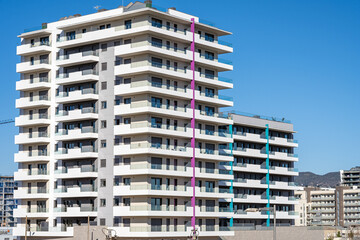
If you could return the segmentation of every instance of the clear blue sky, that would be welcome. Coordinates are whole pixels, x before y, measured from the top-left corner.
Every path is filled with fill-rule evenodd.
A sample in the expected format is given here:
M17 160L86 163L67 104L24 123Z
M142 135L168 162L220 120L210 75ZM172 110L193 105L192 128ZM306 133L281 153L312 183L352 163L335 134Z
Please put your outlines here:
M234 97L235 109L240 111L287 118L295 124L296 136L300 143L298 152L300 157L297 167L302 171L310 171L321 173L349 168L360 164L359 157L360 129L359 125L360 109L360 0L240 0L224 1L202 0L153 0L154 4L167 8L175 6L178 10L186 12L216 23L216 26L233 32L233 36L223 38L233 43L235 53L222 57L234 61L234 72L222 74L235 80L234 89L224 93ZM18 95L15 90L15 83L20 77L15 71L15 64L20 60L16 55L16 47L19 42L17 35L22 33L23 29L58 20L61 17L78 13L87 14L95 12L94 6L99 5L103 8L114 8L122 4L122 0L64 0L60 1L20 0L15 1L1 0L2 12L0 20L4 28L0 40L2 48L2 56L0 60L1 77L3 82L0 95L3 108L0 112L0 119L14 118L19 113L15 108L15 100ZM11 174L16 168L12 158L17 149L13 141L18 129L12 124L0 125L0 137L2 164L0 174ZM123 0L125 4L131 2Z

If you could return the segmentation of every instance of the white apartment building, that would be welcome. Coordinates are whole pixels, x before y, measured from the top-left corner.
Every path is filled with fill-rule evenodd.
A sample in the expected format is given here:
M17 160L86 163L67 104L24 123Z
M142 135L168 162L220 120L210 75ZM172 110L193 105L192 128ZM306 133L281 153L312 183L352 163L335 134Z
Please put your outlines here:
M354 167L349 170L340 170L341 185L346 186L360 186L360 166L355 166L357 167Z
M309 211L310 213L309 206L310 205L307 199L307 195L306 191L301 189L302 190L299 190L295 191L295 196L298 201L298 204L295 205L295 212L297 212L299 216L299 218L295 219L295 226L307 226L309 225L310 217L308 214Z
M339 186L335 188L321 188L307 187L302 191L296 191L296 196L303 196L306 202L304 206L307 206L307 217L306 226L340 226L345 227L354 226L358 227L360 224L360 191L357 187Z
M201 19L178 11L173 8L163 11L153 8L150 1L131 3L127 6L83 16L78 14L45 24L41 28L23 33L16 53L22 58L16 67L21 79L15 85L21 96L15 101L19 114L15 121L20 133L14 138L20 149L14 158L19 167L14 179L20 183L14 197L20 200L14 215L19 219L14 235L23 239L26 234L28 239L55 239L73 236L73 226L97 225L111 228L122 239L187 238L194 226L205 239L234 235L231 229L234 219L232 186L223 183L235 179L229 167L234 160L230 150L233 140L229 130L233 122L231 116L220 114L220 108L233 106L232 98L221 96L221 90L233 88L232 81L221 77L221 72L233 70L233 66L227 61L221 60L220 55L233 52L232 46L219 39L232 33L201 23ZM289 170L296 158L275 150L271 172L274 181L283 176L290 179L271 185L272 195L281 208L292 210L289 191L283 189L288 187L294 172ZM240 202L263 205L261 194L257 196L248 194L249 199L237 198L238 209L244 209ZM296 145L282 137L276 138L272 144L291 148ZM264 189L259 177L255 179L252 188ZM260 176L264 171L258 163L251 165ZM278 218L288 222L293 217L285 212ZM255 141L264 142L259 134L254 134ZM262 154L258 148L253 154L261 158ZM241 190L241 181L233 184ZM235 151L238 157L247 152ZM236 141L241 140L242 135L236 135ZM244 167L238 166L237 172L243 171Z
M298 175L298 171L293 166L298 160L297 154L294 154L294 149L298 147L298 143L293 137L294 132L293 126L289 121L256 115L238 114L231 114L234 122L233 131L233 140L234 138L233 151L234 160L233 167L234 179L232 184L234 195L233 201L235 214L234 219L234 227L246 227L256 225L270 226L273 222L273 214L262 211L249 211L249 209L260 209L268 206L273 207L275 204L276 212L277 224L282 226L293 225L298 217L295 211L295 206L298 202L294 195L294 191L298 189L294 181L294 177Z

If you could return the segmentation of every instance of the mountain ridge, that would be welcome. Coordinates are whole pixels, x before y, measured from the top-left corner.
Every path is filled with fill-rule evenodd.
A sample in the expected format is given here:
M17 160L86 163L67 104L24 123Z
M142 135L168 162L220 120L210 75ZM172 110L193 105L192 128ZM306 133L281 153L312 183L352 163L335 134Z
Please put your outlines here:
M295 184L296 182L299 186L303 186L326 187L334 187L340 184L340 172L330 172L323 175L316 174L312 172L308 171L304 172L299 172L299 176L295 177Z

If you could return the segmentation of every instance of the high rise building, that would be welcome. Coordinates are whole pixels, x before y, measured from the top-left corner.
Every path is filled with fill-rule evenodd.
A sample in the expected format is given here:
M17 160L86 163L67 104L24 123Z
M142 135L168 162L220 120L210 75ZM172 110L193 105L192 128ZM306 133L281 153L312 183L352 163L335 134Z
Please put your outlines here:
M233 167L234 178L233 183L229 183L233 186L234 197L233 201L235 214L234 219L234 226L242 226L261 225L270 226L273 222L273 214L266 211L248 211L251 209L262 209L275 206L276 210L277 225L294 225L294 221L298 218L295 208L297 201L294 195L294 191L298 189L293 178L299 174L294 165L298 158L294 151L298 144L294 137L293 124L284 119L279 119L257 115L239 114L231 114L234 124L232 129L234 142L232 149L234 158Z
M357 167L354 167L349 170L340 170L341 185L344 186L360 186L360 166L355 166Z
M17 206L17 202L14 198L14 191L17 187L13 176L0 176L0 215L1 227L14 227L16 223L16 219L14 219L13 212L14 210Z
M220 108L233 106L232 98L221 96L221 90L233 88L232 81L221 77L222 72L234 69L229 61L222 60L220 55L234 51L231 46L220 38L231 33L202 22L198 17L183 13L171 8L164 11L152 7L151 0L144 3L137 2L111 10L100 10L96 13L84 16L77 14L20 34L21 44L16 50L22 61L16 66L21 79L15 85L21 96L15 103L21 114L15 119L20 131L14 142L19 145L19 152L15 154L15 160L19 165L15 178L20 184L15 194L20 204L15 213L19 220L14 235L22 237L26 234L29 239L43 237L47 239L73 236L73 227L90 224L111 227L123 238L158 238L167 237L186 238L195 226L201 235L210 239L233 234L230 228L233 224L233 195L231 186L219 183L233 180L231 169L220 169L219 164L231 165L234 159L229 148L233 141L229 130L233 122L230 116L221 114ZM271 197L279 193L279 204L288 205L290 195L282 196L281 190L271 193ZM285 175L291 175L286 168L280 166ZM285 153L283 161L293 159ZM259 196L259 203L265 201Z

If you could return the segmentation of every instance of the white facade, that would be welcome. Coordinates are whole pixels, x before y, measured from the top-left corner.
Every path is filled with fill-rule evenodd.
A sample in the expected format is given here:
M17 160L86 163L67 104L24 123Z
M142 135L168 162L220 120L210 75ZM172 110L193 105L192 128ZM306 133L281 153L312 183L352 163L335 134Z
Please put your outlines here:
M265 208L269 202L271 207L276 205L276 212L277 224L285 226L294 225L299 213L294 210L299 201L295 198L294 191L298 189L294 181L294 177L298 175L298 171L294 168L294 164L299 160L294 151L298 146L297 142L293 137L294 132L292 124L287 121L255 115L233 114L234 125L233 132L234 145L233 150L234 162L233 166L234 176L233 184L234 192L234 209L235 213L234 220L234 227L247 227L257 225L267 226L267 222L268 216L267 212L249 212L249 209L258 209ZM270 225L273 224L273 216L271 213L270 218ZM269 166L267 169L266 161L268 157L269 162ZM265 146L268 144L268 154ZM269 178L269 183L267 183L267 173ZM266 135L266 130L268 126L268 135ZM267 195L267 189L269 189L269 195Z
M335 188L318 188L308 187L304 188L304 191L297 191L296 195L301 198L297 207L298 209L303 205L307 206L307 211L306 213L307 217L306 226L340 226L345 227L354 226L358 227L360 224L360 191L357 187L339 186Z
M230 45L222 42L218 38L231 33L200 23L198 18L170 9L165 13L138 3L85 16L74 17L48 24L40 30L20 34L21 44L17 49L17 54L21 56L21 63L16 65L21 80L15 85L21 96L15 103L21 115L15 119L20 132L15 138L15 143L19 145L19 152L14 155L19 166L14 179L20 183L15 195L20 202L14 214L20 220L13 234L23 238L27 224L29 240L40 237L53 238L73 236L73 226L88 225L88 216L92 224L110 227L123 238L156 238L169 237L186 238L190 234L193 211L190 200L195 190L196 199L196 222L200 235L208 238L233 235L230 226L234 214L231 210L231 200L234 196L229 187L221 185L221 181L229 181L234 178L230 171L219 167L221 163L234 161L228 149L219 147L233 143L228 127L233 124L232 117L220 115L220 108L233 106L232 100L219 94L221 90L233 88L232 82L220 77L222 71L232 71L232 65L217 56L232 52ZM195 115L195 149L189 144L193 136L190 121ZM195 76L195 97L194 116L191 106L193 94L190 83ZM195 41L195 72L191 71L193 56L190 44ZM195 189L191 187L193 169L196 177ZM189 164L195 153L196 165L194 169ZM195 22L195 33L190 32L192 18ZM279 197L277 201L287 203L288 199ZM288 187L279 183L279 188Z

